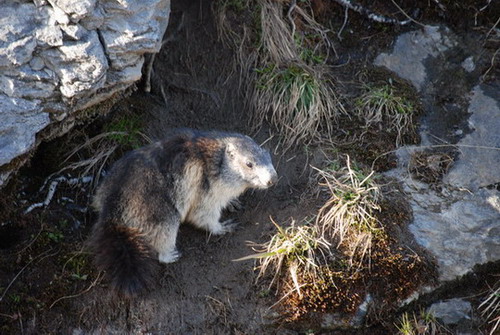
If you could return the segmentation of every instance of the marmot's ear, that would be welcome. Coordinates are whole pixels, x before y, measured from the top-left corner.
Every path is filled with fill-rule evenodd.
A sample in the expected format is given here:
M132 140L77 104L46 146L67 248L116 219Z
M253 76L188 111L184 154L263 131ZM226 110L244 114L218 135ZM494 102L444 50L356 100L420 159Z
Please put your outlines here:
M227 143L226 147L226 151L227 155L231 158L233 158L235 155L236 148L233 143Z

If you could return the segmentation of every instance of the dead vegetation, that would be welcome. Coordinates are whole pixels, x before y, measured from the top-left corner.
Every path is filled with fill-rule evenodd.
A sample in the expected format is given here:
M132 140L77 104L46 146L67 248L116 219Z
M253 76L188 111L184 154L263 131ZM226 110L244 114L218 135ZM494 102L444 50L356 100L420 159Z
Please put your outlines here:
M257 81L250 102L255 110L252 119L255 125L259 128L266 120L274 126L281 139L285 150L297 143L307 144L320 139L322 135L329 136L333 133L334 121L338 116L340 103L337 99L330 82L324 78L317 69L298 63L300 64L289 64L283 67L279 67L273 64L261 69L256 69Z
M224 0L216 3L215 10L217 14L219 37L236 50L238 62L242 69L242 81L248 86L244 89L253 128L259 130L267 120L273 127L273 132L280 139L280 143L285 151L295 144L300 143L306 144L316 141L324 136L331 137L333 128L339 115L346 114L337 86L335 78L328 76L324 64L328 56L334 49L329 37L330 31L315 20L313 14L299 4L267 0L260 0L253 2L244 2L232 0ZM231 23L230 15L238 15L251 19L243 20L243 28Z
M500 282L497 281L496 285L490 289L483 302L479 306L479 310L481 311L481 315L488 320L489 332L488 334L491 335L496 334L497 330L500 329Z
M443 176L447 173L454 161L453 157L448 153L431 150L416 152L410 157L409 170L415 178L436 187L441 180Z
M320 265L325 263L325 259L330 255L330 244L320 233L315 225L307 224L297 225L293 220L287 229L282 227L272 220L272 222L277 229L276 234L272 236L269 241L261 245L253 245L258 254L252 255L238 259L238 261L255 258L260 260L259 273L256 280L258 280L268 273L272 273L272 279L269 285L269 289L274 285L280 285L280 279L288 269L288 275L292 280L293 284L293 288L301 297L302 295L300 288L303 284L301 282L305 274L314 281L316 280L318 275L316 271ZM298 271L300 271L301 276L299 277Z
M259 272L256 280L264 280L270 277L269 286L275 288L277 294L280 298L277 304L283 309L288 321L298 321L308 317L315 313L333 312L354 313L361 303L366 299L368 294L375 296L379 303L388 311L399 301L405 298L422 283L433 278L432 265L411 250L400 246L398 241L391 237L387 228L394 224L401 224L401 208L381 211L381 203L386 204L375 172L358 167L347 155L346 158L334 161L327 161L323 169L316 168L317 182L313 193L320 199L324 199L324 203L313 217L298 222L293 219L286 227L273 222L277 229L267 242L260 245L253 244L253 249L258 253L240 259L257 259ZM366 278L378 284L367 285Z
M380 188L374 180L374 170L367 173L352 164L348 155L344 167L340 167L337 162L328 162L325 169L316 169L321 180L319 184L319 192L326 192L328 199L318 212L316 222L323 235L336 242L337 247L343 246L346 250L350 266L355 266L354 257L357 257L357 262L362 263L365 256L370 254L373 237L382 232L380 224L374 214L380 210L379 203L381 199Z

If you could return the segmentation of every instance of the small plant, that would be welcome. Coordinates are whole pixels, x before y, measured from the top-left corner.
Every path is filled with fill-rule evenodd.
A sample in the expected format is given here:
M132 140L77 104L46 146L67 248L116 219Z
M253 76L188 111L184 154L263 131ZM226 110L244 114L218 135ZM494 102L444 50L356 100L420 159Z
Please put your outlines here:
M294 220L287 229L280 226L272 220L272 223L276 226L277 231L267 243L257 246L260 248L257 254L244 257L237 260L260 259L259 274L257 279L261 278L266 272L270 271L274 274L270 286L276 283L285 268L287 268L294 285L296 291L300 295L300 283L297 274L300 267L300 273L314 274L319 262L329 253L330 245L323 237L319 235L315 227L310 225L296 225ZM317 277L312 274L312 278Z
M70 273L70 278L77 280L81 280L84 281L88 279L88 274L82 273L87 266L88 262L85 254L81 253L76 253L67 260L63 267L63 273L67 269Z
M396 326L399 335L429 335L448 334L452 334L445 327L438 322L432 313L424 311L420 311L420 315L413 314L411 317L408 313L404 313Z
M343 246L347 248L347 252L352 266L355 255L361 262L365 255L370 253L372 238L383 232L380 224L373 213L380 210L378 203L381 197L379 187L374 180L374 171L366 173L352 164L348 155L345 167L341 168L337 162L331 162L324 170L316 169L321 179L320 186L320 191L327 192L329 198L318 212L316 223L323 236L336 241L337 247Z
M327 59L327 55L322 54L322 49L317 43L322 40L322 37L315 33L295 33L295 42L298 47L300 58L305 64L311 65L321 65L325 63Z
M415 109L414 104L404 97L397 94L391 85L385 85L377 87L366 86L365 91L355 102L355 110L357 114L364 122L366 128L377 126L382 127L391 132L396 132L396 145L399 146L402 142L402 138L405 134L410 132L414 126L412 120Z
M332 121L337 118L339 114L343 112L343 107L327 80L322 79L319 71L302 64L296 63L282 67L272 64L257 70L257 83L251 103L255 106L254 123L259 128L266 119L283 135L283 143L286 149L298 142L309 143L313 140L318 138L321 130L330 135L333 129Z
M115 122L109 125L107 131L111 140L126 148L130 148L134 149L138 148L143 144L141 138L141 127L139 119L136 117L122 117Z
M15 304L19 304L21 301L21 296L17 294L12 294L9 296L11 301Z
M246 90L247 105L252 115L250 120L254 129L261 128L268 120L279 135L285 151L298 142L307 144L323 136L331 137L333 129L333 123L340 114L346 114L335 88L334 77L327 77L324 66L334 46L328 36L332 32L316 21L308 1L290 4L286 1L264 0L253 2L243 2L231 0L223 0L215 2L218 29L220 38L236 51L238 64L242 67L243 82L249 83ZM234 13L241 13L235 17Z
M69 164L60 170L59 174L67 170L81 170L80 176L85 176L90 173L95 177L93 185L97 185L100 177L105 166L108 161L120 149L127 150L137 148L145 143L152 142L141 131L140 123L138 117L131 117L127 118L122 118L108 126L103 133L97 135L89 139L84 143L73 150L66 158L64 163L77 156L89 157Z
M310 64L321 64L325 63L326 60L324 56L316 54L314 50L309 48L303 48L300 53L300 57L305 63Z
M64 238L64 236L61 232L55 231L57 232L46 232L46 235L48 239L56 243L57 243L61 242Z

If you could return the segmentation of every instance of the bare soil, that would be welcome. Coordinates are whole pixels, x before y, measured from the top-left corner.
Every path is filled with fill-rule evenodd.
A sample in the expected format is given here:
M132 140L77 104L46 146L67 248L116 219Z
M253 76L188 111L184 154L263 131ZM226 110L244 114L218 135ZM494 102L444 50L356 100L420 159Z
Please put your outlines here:
M106 282L93 266L91 256L85 251L85 242L96 216L89 207L94 184L67 185L61 182L50 205L23 214L28 205L45 200L48 188L38 191L46 178L64 166L63 160L73 148L106 129L106 125L123 116L138 117L143 133L153 140L161 138L167 130L177 127L228 130L249 134L262 143L268 138L267 128L253 134L249 127L242 94L239 69L234 63L234 53L218 40L210 1L174 1L165 45L155 59L151 94L139 89L113 107L109 115L77 128L70 135L41 145L31 162L3 192L0 202L0 334L84 334L88 333L127 334L297 334L321 328L314 312L295 322L285 322L288 315L294 315L301 304L292 297L287 304L278 304L278 309L270 308L282 297L268 287L269 279L255 284L256 275L253 261L237 262L233 260L253 253L247 241L262 243L275 231L268 217L283 223L292 217L297 221L315 214L321 201L308 192L311 181L309 165L320 166L325 156L319 148L308 151L298 147L283 155L275 151L273 139L266 144L275 154L274 161L281 180L277 186L265 191L249 192L242 197L244 209L226 215L240 222L239 230L227 236L209 237L206 232L184 225L179 233L178 246L183 255L177 263L161 267L156 285L150 293L132 300L123 299L109 290ZM406 229L411 213L402 192L391 186L380 218L391 237L374 248L374 273L365 273L353 283L346 281L339 291L322 292L331 295L333 303L325 311L352 313L360 303L359 298L367 291L380 296L382 306L370 315L366 329L317 332L323 334L380 334L395 333L393 303L408 296L420 284L432 282L435 272L431 260L419 249ZM352 12L346 27L349 35L335 45L338 56L331 65L342 65L335 73L345 84L344 93L354 95L359 86L348 84L371 70L367 65L380 50L388 47L396 34L413 27L402 28L375 23ZM443 22L468 35L473 22L463 15L470 8L443 1L450 10L444 14L432 1L403 1L401 7L409 11L420 9L419 19L426 23ZM394 149L393 139L382 131L370 135L362 144L339 146L340 151L350 154L369 167L380 154ZM332 29L341 29L344 10L339 5L317 0L312 2L319 18L332 17ZM394 167L394 157L387 155L373 166L380 172ZM479 27L492 26L492 8L478 15ZM370 6L389 16L396 11L385 2L378 1ZM483 274L474 285L480 291L491 279L491 274ZM403 261L415 256L421 259L417 267L405 268ZM357 131L356 126L345 121L339 134ZM129 148L124 146L112 156L107 166ZM339 300L338 292L347 296L346 300ZM419 138L409 137L406 142L416 142Z

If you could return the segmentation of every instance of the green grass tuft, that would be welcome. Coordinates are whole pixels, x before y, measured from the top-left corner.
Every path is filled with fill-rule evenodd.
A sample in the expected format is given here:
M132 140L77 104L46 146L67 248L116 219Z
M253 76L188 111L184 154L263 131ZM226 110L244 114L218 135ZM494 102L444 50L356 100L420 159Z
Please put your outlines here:
M272 64L256 70L257 77L256 84L251 103L255 106L253 122L259 127L267 120L276 128L282 139L281 143L287 149L299 142L307 144L320 138L322 133L328 135L332 133L334 121L340 114L344 112L343 107L332 88L332 83L322 77L321 72L301 63L292 63L282 67Z
M401 145L403 136L412 131L414 127L412 119L416 109L415 105L407 98L396 93L394 89L391 85L384 85L382 86L365 86L364 92L355 102L355 113L363 120L365 128L380 127L383 125L385 130L396 133L396 146Z

